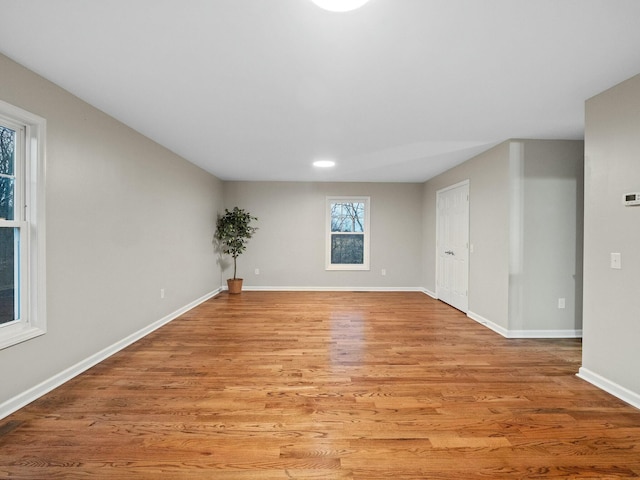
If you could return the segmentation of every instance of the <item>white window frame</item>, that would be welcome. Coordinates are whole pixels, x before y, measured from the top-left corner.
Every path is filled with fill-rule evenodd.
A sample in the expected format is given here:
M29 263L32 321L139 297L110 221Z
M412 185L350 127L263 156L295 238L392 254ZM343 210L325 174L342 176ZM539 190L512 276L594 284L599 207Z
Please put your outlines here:
M326 229L326 237L325 241L326 247L326 270L349 271L366 271L370 270L370 207L371 204L369 196L326 196L326 217L325 221ZM332 234L337 233L331 231L331 207L332 203L340 203L342 202L348 203L353 202L364 203L365 207L364 224L364 231L362 234L364 239L363 264L335 264L331 263L331 243ZM349 235L355 232L348 232Z
M10 128L16 127L20 133L16 137L16 183L15 206L16 218L12 220L0 220L0 227L18 228L20 232L20 316L17 320L0 325L0 350L36 337L46 333L45 206L45 154L46 120L22 109L0 100L0 123Z

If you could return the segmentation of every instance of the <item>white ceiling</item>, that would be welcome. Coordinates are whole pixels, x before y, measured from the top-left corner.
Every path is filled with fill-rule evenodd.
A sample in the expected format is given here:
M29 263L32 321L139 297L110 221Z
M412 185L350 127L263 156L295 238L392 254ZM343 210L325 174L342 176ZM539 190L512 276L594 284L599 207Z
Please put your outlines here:
M584 100L640 72L640 0L373 0L359 11L331 14L304 0L0 0L0 51L180 155L225 180L348 181L382 181L421 182L509 138L581 139L584 135ZM328 157L337 160L336 169L320 172L311 167L312 160Z

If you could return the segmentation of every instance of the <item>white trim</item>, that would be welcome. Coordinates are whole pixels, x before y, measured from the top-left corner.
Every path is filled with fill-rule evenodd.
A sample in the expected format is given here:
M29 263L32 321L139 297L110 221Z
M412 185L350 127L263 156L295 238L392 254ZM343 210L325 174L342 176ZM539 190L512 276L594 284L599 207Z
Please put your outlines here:
M514 339L555 338L582 338L582 330L575 330L571 329L563 330L509 330L471 311L467 313L468 317L494 331L507 339Z
M429 290L425 288L421 288L420 291L425 294L429 296L434 299L437 299L436 293Z
M508 330L508 338L520 338L524 339L529 338L536 338L540 339L545 338L551 339L556 338L582 338L582 330L567 329L565 330Z
M501 326L475 313L471 311L468 311L466 316L483 325L506 338L508 338L508 330Z
M461 186L467 185L471 184L469 179L465 179L455 184L447 186L437 190L436 195L443 192L457 188Z
M108 347L96 353L72 366L24 392L0 404L0 419L4 418L75 377L146 336L204 302L220 293L222 289L218 288L155 322L137 331Z
M370 218L371 200L370 196L327 196L325 199L325 264L325 270L330 271L370 271ZM364 232L331 232L331 206L332 202L356 202L365 204L364 219ZM363 264L335 264L331 263L331 242L333 234L354 234L363 236Z
M2 328L0 334L0 350L44 334L47 330L46 317L46 249L45 241L46 161L46 119L0 100L0 119L3 124L6 120L11 124L19 124L24 136L19 142L18 149L24 141L24 151L21 155L25 162L20 167L24 185L17 186L20 208L24 207L17 219L21 225L21 241L20 256L22 278L20 286L21 294L21 319ZM4 222L7 225L14 222ZM16 181L18 183L18 171Z
M636 408L640 409L640 394L632 391L595 373L585 367L581 367L578 374L576 376L599 388L625 402Z
M473 312L468 312L467 317L490 329L506 338L582 338L582 330L510 330L499 325Z
M334 291L339 292L345 291L370 292L423 292L423 289L419 287L354 287L346 286L342 287L328 286L243 286L243 290L248 291L305 291L312 292L314 291L321 292L325 291L330 292Z

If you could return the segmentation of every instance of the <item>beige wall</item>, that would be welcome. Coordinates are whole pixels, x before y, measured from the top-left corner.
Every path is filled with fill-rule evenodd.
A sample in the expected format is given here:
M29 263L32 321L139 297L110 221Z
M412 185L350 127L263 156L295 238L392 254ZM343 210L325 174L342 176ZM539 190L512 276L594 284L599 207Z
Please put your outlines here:
M469 180L470 207L469 316L487 324L506 336L578 336L581 328L582 195L583 143L579 141L539 140L510 140L426 182L423 191L423 227L424 231L423 284L430 292L436 293L436 191L465 180ZM565 298L566 309L558 309L559 298Z
M523 156L523 165L521 178L522 196L522 220L521 224L522 270L517 274L521 277L515 282L521 290L510 298L520 297L522 302L519 308L510 311L510 330L565 331L580 331L582 327L582 266L584 145L582 141L555 140L520 140ZM558 308L558 302L562 297L565 301L565 309ZM512 280L515 273L512 267Z
M428 291L435 293L436 263L436 195L437 191L464 180L469 180L470 208L470 242L474 247L469 260L469 312L481 316L504 328L508 328L509 248L509 142L505 142L488 151L426 182L423 188L423 252L424 256L423 285Z
M219 180L149 140L42 78L0 55L0 99L47 119L47 177L46 214L47 307L48 331L45 335L0 351L0 404L46 380L218 288L220 276L211 244L216 213L222 206L222 186ZM165 299L160 299L160 288L165 288Z
M640 191L640 76L636 76L586 101L585 151L586 155L585 174L584 314L583 366L580 371L582 376L640 407L640 300L638 279L640 275L640 207L626 207L622 205L622 194ZM610 269L610 253L621 253L622 270Z
M257 225L259 229L246 251L238 260L238 275L243 276L248 287L410 288L417 289L421 286L422 233L421 228L421 184L399 183L315 183L293 182L225 182L224 189L225 206L230 209L236 206L246 209L259 218ZM357 196L371 196L371 267L370 271L325 271L325 198L334 195ZM256 268L260 268L260 276L254 273ZM381 269L386 269L386 276L381 275Z
M471 201L470 240L474 250L470 257L469 311L505 329L511 328L509 314L513 243L513 141L504 143L423 184L228 182L224 183L31 72L0 55L0 99L47 118L47 236L48 334L0 351L0 363L17 367L0 372L0 404L220 287L227 275L214 255L212 241L217 212L238 205L259 217L257 233L239 262L239 273L249 288L422 288L435 293L435 203L437 190L469 179ZM588 102L587 235L585 265L589 280L585 288L585 358L582 372L592 372L639 393L638 377L630 367L638 364L636 322L640 307L632 284L638 265L638 209L620 207L622 191L638 191L640 145L637 141L640 81L636 78ZM563 277L546 293L544 279L553 276L538 263L553 251L553 241L536 235L535 224L554 213L554 203L579 194L580 184L566 178L581 168L578 163L560 165L550 180L539 167L554 157L547 144L523 140L524 157L543 161L522 164L523 205L529 220L521 222L531 251L527 268L536 270L525 288L548 299L543 309L533 301L531 318L541 319L535 328L578 328L579 304L558 322L546 323L564 284L572 283L568 276L579 276L579 214L560 228L563 243L576 250L573 260L564 254ZM324 245L325 197L329 195L366 195L371 197L371 271L361 272L325 271ZM607 267L609 251L623 252L623 271L612 271ZM535 197L553 190L553 200L535 204ZM566 295L568 306L579 303L579 292ZM579 147L564 145L574 158ZM531 328L527 321L516 328ZM167 297L160 300L160 288Z

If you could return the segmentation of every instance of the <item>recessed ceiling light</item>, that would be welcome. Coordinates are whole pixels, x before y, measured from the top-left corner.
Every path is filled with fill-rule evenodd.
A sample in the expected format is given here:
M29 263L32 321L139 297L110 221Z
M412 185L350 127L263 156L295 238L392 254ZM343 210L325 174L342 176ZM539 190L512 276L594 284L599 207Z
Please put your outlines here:
M335 162L330 160L321 160L319 161L315 161L313 162L313 166L321 168L329 168L335 166Z
M366 4L370 0L311 0L319 7L329 11L336 12L344 12L354 10Z

